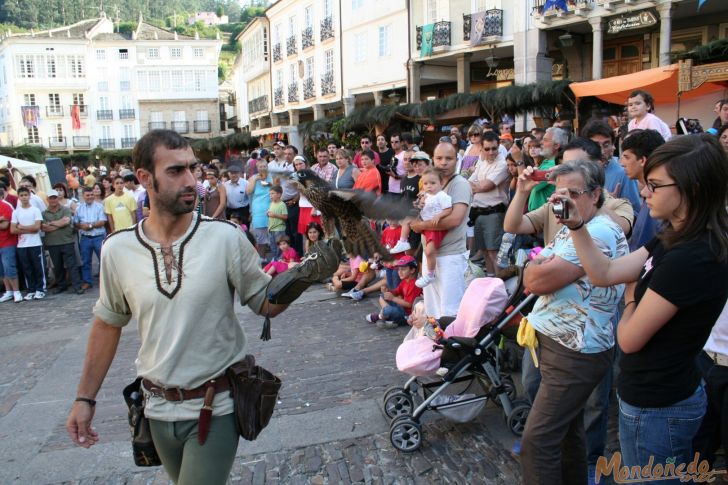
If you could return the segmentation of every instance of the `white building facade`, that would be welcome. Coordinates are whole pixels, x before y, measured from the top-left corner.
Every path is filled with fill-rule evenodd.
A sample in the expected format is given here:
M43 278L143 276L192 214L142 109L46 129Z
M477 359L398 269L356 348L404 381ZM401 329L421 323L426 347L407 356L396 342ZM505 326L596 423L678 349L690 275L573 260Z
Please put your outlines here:
M241 45L241 52L236 60L234 77L236 90L241 98L239 102L239 113L244 113L239 118L240 126L247 127L252 131L271 127L270 115L272 106L270 72L269 25L267 17L257 17L248 24L245 30L239 34L238 39Z
M51 151L68 152L83 151L98 147L109 149L131 148L139 137L152 128L170 128L190 137L207 137L219 133L217 66L221 41L186 37L140 22L135 32L126 35L115 32L114 24L103 16L69 26L33 34L11 35L0 39L0 144L7 146L27 144L44 146Z
M407 75L407 61L409 57L408 13L407 0L361 0L342 3L342 16L343 101L347 112L358 104L371 104L375 105L396 103L401 99L406 99Z

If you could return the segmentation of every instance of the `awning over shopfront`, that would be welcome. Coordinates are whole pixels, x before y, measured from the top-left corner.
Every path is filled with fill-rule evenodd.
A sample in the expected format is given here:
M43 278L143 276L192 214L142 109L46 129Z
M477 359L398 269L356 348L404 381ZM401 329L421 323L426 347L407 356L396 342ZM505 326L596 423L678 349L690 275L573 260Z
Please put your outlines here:
M679 72L678 63L673 65L655 68L626 75L618 76L592 81L571 83L570 88L577 98L593 96L608 102L618 104L625 104L630 93L636 89L643 89L647 91L653 96L656 105L665 104L672 104L677 101ZM681 96L682 100L696 98L724 90L726 86L716 83L705 83L696 89L684 92Z

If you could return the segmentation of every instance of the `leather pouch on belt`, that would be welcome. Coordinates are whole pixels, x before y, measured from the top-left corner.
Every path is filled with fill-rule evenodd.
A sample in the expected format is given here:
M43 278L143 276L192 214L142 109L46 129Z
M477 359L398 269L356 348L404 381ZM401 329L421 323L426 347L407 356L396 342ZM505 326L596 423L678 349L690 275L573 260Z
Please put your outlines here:
M226 374L230 381L231 387L230 392L234 402L234 410L236 429L243 438L251 441L257 438L260 432L269 424L278 396L282 383L279 378L265 369L255 364L255 358L251 355L247 355L243 360L232 365L227 369Z

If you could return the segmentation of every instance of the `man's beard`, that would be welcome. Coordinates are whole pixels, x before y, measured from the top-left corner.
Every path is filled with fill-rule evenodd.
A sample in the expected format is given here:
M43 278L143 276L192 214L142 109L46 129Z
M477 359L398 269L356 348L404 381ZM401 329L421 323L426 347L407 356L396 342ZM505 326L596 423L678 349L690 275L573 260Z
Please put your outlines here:
M195 189L191 187L184 188L175 193L170 191L160 191L158 182L154 178L152 185L156 195L155 205L157 210L173 215L182 215L192 212L195 208L197 200L197 195ZM195 198L190 202L181 199L186 195L195 195Z

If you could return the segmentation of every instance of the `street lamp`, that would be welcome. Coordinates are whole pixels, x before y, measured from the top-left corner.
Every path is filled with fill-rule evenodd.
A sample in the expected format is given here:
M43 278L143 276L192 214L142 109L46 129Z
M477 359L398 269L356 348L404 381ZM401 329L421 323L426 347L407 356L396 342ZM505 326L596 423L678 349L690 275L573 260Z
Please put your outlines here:
M574 44L574 37L570 34L567 32L558 37L561 47L572 47Z

